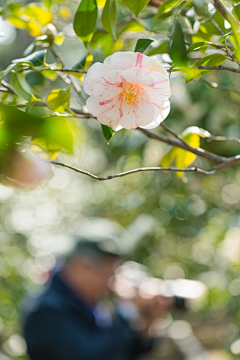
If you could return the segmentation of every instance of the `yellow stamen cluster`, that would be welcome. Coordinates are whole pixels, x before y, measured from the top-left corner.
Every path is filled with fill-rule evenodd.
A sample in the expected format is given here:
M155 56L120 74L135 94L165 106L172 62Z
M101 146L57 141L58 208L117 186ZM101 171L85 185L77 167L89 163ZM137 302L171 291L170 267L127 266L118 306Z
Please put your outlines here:
M137 96L137 86L131 85L129 87L123 90L122 94L123 98L129 106L131 104L134 105L135 105L136 100Z

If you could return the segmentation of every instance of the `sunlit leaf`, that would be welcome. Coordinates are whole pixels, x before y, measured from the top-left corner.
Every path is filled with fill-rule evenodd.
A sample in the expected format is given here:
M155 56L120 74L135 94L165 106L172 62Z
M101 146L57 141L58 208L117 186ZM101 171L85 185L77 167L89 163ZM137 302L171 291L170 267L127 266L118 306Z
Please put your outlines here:
M179 168L185 168L192 164L194 160L198 157L194 154L188 151L178 148L175 150L176 158L176 167ZM198 134L194 133L189 133L182 137L184 141L185 141L191 146L195 148L200 146L200 138ZM177 172L177 176L181 178L183 177L183 173L181 172Z
M176 156L175 153L176 148L172 147L170 147L166 154L163 157L161 161L161 166L166 167L170 167Z
M15 93L20 97L24 99L29 100L31 96L33 93L33 91L30 86L27 82L25 76L25 74L23 73L15 74L17 73L12 73L10 79L10 83Z
M42 159L49 160L55 160L58 155L59 151L61 150L61 146L60 145L48 142L49 141L45 138L41 137L40 138L36 138L32 140L30 150L36 155Z
M55 89L51 91L47 97L46 102L47 105L50 110L57 112L62 113L69 107L70 99L70 89L65 90Z
M194 69L195 66L216 66L220 65L227 59L226 56L223 55L219 53L215 53L207 56L199 60L194 64L192 68L188 68L186 71L185 81L186 83L192 80L205 75L213 71L214 70L208 70Z
M143 53L153 41L154 40L148 39L138 39L134 52L138 52Z
M63 32L59 32L61 33L57 33L59 34L55 37L54 42L57 46L61 46L63 43L65 39L65 34Z
M73 24L74 30L78 37L85 43L89 40L93 32L94 32L97 20L98 9L97 5L96 0L83 0L80 4L75 15Z
M7 70L2 71L0 74L0 81L4 79L17 65L18 64L11 64L5 69Z
M129 8L136 16L145 8L149 1L150 0L123 0L123 4Z
M152 28L153 28L157 20L164 16L164 15L168 13L181 4L183 0L165 0L167 1L163 1L161 5L160 5L156 14L153 19L152 24Z
M101 124L103 134L108 144L109 144L110 139L111 139L115 132L114 131L114 130L106 125Z
M47 118L46 117L43 129L46 135L47 142L52 144L56 144L64 148L67 152L71 153L73 149L73 136L69 126L66 120L63 116L55 116Z
M52 22L52 16L50 12L45 10L40 6L39 5L34 3L31 3L21 10L21 16L25 16L31 19L33 19L35 20L43 26L46 26L47 24Z

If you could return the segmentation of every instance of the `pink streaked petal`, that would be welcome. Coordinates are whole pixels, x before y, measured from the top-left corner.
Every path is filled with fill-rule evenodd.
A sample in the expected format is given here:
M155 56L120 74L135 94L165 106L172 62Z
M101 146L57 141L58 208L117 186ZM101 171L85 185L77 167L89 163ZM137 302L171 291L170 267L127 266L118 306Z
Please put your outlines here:
M137 52L137 57L135 67L137 67L142 68L143 66L143 56L145 55L141 54L143 53Z
M162 89L164 88L169 90L170 92L170 85L168 76L166 76L158 72L154 71L153 70L150 74L149 72L150 77L154 80L154 83L153 88L156 89Z
M122 105L123 117L120 118L120 122L123 127L128 129L135 128L146 125L151 122L153 121L155 114L155 110L154 106L149 100L149 99L148 95L146 91L144 91L138 96L136 104L134 105L132 104L128 105L124 100Z
M110 127L115 131L117 131L121 129L122 129L122 127L119 122L119 120L113 120L104 114L100 114L98 117L98 121L104 125L106 125Z
M120 87L107 85L103 85L102 83L99 83L95 85L93 91L93 95L100 101L106 100L111 98L120 94L124 90Z
M108 72L108 67L105 65L98 62L97 62L90 67L85 78L84 83L84 91L89 95L91 95L94 87L100 80L103 75L107 70Z
M104 85L113 86L118 86L121 82L120 75L120 71L112 70L110 70L105 73L100 80L100 83Z
M117 52L112 55L111 56L111 68L115 70L124 70L135 66L137 57L137 53L131 52Z
M152 129L157 127L168 115L170 111L170 103L169 101L165 101L163 104L163 108L160 112L156 113L155 119L149 124L141 127L145 129Z
M87 108L90 113L94 116L98 116L101 112L102 111L100 105L99 106L99 101L93 96L91 96L87 99L86 104Z
M119 99L119 97L115 97L114 100L113 104L112 102L112 107L103 112L105 113L104 114L112 120L119 120L121 116L120 115L120 109L121 103Z
M150 88L145 88L149 96L151 102L153 102L160 106L162 106L162 102L167 100L170 96L171 93L169 88L156 89L152 88L148 87Z
M125 82L129 83L133 85L140 84L146 86L152 86L154 85L154 81L147 72L136 67L137 68L133 68L125 70L121 73L121 77L122 81L125 80L124 82Z
M91 80L88 76L87 74L84 81L84 90L86 94L91 95L93 93L93 89L97 83L96 81Z

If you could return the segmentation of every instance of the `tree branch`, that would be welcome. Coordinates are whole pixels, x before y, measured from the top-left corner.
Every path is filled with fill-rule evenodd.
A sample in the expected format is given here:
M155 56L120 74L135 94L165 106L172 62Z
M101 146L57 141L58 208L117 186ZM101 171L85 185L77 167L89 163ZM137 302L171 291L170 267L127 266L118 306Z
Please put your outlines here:
M105 177L100 177L95 175L91 173L77 168L66 164L54 161L50 161L42 159L39 159L39 160L50 164L68 168L74 171L90 177L94 179L99 181L103 181L110 180L115 178L122 177L133 174L139 172L156 171L154 172L161 171L182 172L195 172L199 173L203 175L213 175L217 170L213 169L207 170L200 169L196 166L191 168L181 168L183 169L168 167L150 167L138 168L124 172L112 175L109 175Z
M35 71L52 71L68 73L74 73L85 74L88 72L84 70L72 69L68 69L64 68L60 69L56 68L40 68L42 69L38 69ZM18 69L20 70L15 70L15 72L21 72L31 70L36 70L34 68L30 67L25 67L27 68Z
M221 13L221 14L231 25L237 29L239 29L240 25L240 24L236 18L232 15L222 3L220 0L213 0L213 2L214 6L219 13Z
M194 66L193 69L204 70L212 70L212 71L216 70L220 71L218 70L224 70L236 73L240 73L240 69L237 69L229 67L225 67L225 66L220 65L218 66Z

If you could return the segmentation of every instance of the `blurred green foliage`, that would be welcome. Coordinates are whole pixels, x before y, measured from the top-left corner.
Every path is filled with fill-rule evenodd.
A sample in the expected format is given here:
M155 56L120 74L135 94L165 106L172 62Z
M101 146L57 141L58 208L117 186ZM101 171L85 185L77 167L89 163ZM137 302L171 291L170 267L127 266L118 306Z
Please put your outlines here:
M76 117L85 107L86 95L82 90L83 73L90 65L91 61L103 61L105 57L117 51L134 51L138 39L150 39L146 54L157 56L167 68L181 70L185 75L171 71L171 111L166 123L195 147L200 142L204 149L225 156L236 156L239 152L239 144L225 141L217 142L201 136L196 129L186 133L186 129L193 126L206 129L214 135L239 137L239 93L219 90L209 86L200 77L207 75L208 82L232 89L239 89L238 74L197 69L193 65L215 66L223 63L229 66L237 66L235 54L238 49L238 32L211 5L201 1L184 1L166 0L160 4L154 1L146 7L147 1L96 1L82 1L46 0L35 4L30 1L0 1L2 31L14 31L7 43L0 37L0 51L5 55L0 61L1 70L0 79L11 83L11 88L2 87L0 98L1 135L0 140L0 171L10 163L9 154L34 151L40 158L60 161L103 176L145 166L158 166L168 158L166 166L175 158L178 167L187 166L194 160L198 167L210 166L207 162L179 149L169 149L164 143L149 139L136 130L112 133L110 128L102 127L96 120ZM208 288L208 296L185 314L175 313L174 317L188 320L196 327L203 324L216 326L216 343L209 346L223 348L231 354L230 345L239 338L240 263L240 170L236 168L225 169L212 178L190 173L182 182L174 173L139 173L105 182L98 182L64 168L56 167L52 179L31 190L9 187L8 176L2 176L0 187L0 210L1 214L0 233L0 340L2 349L13 357L26 359L22 337L22 316L26 295L33 296L46 281L50 270L73 242L73 236L93 231L104 234L114 232L119 235L124 246L129 247L129 258L145 264L150 268L154 276L169 279L183 277L202 280ZM239 5L229 1L232 13L239 19ZM66 68L80 72L58 72ZM79 19L88 25L83 27ZM10 26L10 21L18 30Z

